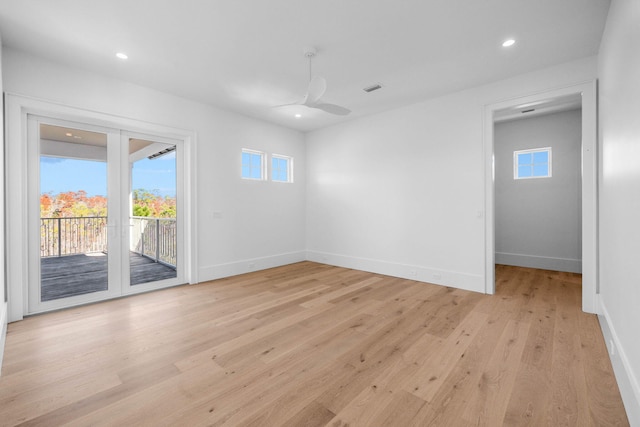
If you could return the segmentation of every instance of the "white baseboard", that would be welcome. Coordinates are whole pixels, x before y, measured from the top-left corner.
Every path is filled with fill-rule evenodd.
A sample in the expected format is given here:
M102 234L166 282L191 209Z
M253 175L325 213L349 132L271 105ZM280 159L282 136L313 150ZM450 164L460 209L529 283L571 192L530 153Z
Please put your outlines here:
M203 282L237 275L286 265L306 260L306 254L303 250L299 252L294 252L265 257L249 259L238 261L232 263L220 264L202 267L199 270L198 278L199 282Z
M517 254L495 252L495 263L499 264L532 268L566 272L577 273L582 273L582 262L578 259L569 259Z
M611 319L605 305L601 302L600 312L604 314L598 316L601 328L609 354L615 375L625 408L629 422L631 426L640 426L640 382L630 363L625 351L611 322Z
M5 344L6 340L7 324L7 312L8 308L6 303L3 300L0 304L0 376L2 372L2 366Z
M442 270L421 266L409 265L342 255L326 253L315 251L307 251L307 260L341 267L355 269L380 274L457 288L472 291L484 293L484 280L483 276Z

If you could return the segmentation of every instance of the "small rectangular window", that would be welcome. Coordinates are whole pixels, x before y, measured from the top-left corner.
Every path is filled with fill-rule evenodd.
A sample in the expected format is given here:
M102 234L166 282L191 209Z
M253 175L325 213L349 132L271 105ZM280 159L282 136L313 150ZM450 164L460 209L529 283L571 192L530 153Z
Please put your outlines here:
M514 179L542 178L551 177L552 168L551 155L551 147L547 147L545 148L533 149L514 151Z
M247 179L263 180L265 175L264 172L264 153L257 151L247 149L243 149L242 151L241 174L242 178Z
M272 165L271 170L272 180L278 182L293 182L293 159L290 157L279 155L274 154L272 157Z

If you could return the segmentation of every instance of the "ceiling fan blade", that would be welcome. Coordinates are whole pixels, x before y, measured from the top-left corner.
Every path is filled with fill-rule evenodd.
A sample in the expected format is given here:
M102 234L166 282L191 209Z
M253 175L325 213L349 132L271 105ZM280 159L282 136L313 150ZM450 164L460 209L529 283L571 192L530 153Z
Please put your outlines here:
M352 111L344 107L338 105L326 103L320 103L318 104L313 105L313 108L317 108L329 113L337 115L347 115Z
M315 76L309 83L308 91L304 101L304 105L310 106L315 105L325 93L327 85L326 86L326 81L323 77Z
M271 106L271 108L277 108L290 106L305 105L305 100L303 100L298 102L292 103L282 104Z

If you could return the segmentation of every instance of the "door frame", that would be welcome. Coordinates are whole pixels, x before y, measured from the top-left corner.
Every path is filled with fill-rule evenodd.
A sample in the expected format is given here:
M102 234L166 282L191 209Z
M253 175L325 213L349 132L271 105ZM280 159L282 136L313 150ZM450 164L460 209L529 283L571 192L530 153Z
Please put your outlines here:
M597 143L597 82L593 80L587 82L485 105L484 110L483 125L485 188L485 293L495 294L495 182L494 159L494 113L499 110L533 102L537 102L564 96L579 94L582 99L581 127L582 131L581 158L582 184L582 310L589 313L599 313L598 292L598 258L597 223L598 219L597 198L598 166Z
M177 146L176 155L176 189L177 215L176 222L178 239L177 244L177 277L175 278L133 285L130 282L130 268L129 257L130 227L123 224L122 237L127 243L127 250L121 253L122 258L121 264L126 267L121 270L122 296L130 295L184 283L185 259L184 251L185 222L181 213L185 211L184 194L185 182L184 175L188 169L184 165L184 148L181 140L152 134L128 131L122 130L120 134L121 156L121 163L124 167L129 166L126 175L129 179L122 179L121 194L127 194L127 200L121 202L127 204L127 225L129 222L130 212L132 177L128 150L130 138L144 139L164 144L172 144Z
M182 141L184 149L184 267L184 279L188 284L197 283L197 237L196 159L196 134L192 131L89 110L10 93L6 93L5 97L6 203L6 233L7 253L8 307L8 322L20 320L29 313L27 285L30 279L29 262L29 238L28 221L24 213L28 211L28 188L30 168L28 162L28 115L32 115L79 123L85 123L91 126L118 129L123 131L157 136Z

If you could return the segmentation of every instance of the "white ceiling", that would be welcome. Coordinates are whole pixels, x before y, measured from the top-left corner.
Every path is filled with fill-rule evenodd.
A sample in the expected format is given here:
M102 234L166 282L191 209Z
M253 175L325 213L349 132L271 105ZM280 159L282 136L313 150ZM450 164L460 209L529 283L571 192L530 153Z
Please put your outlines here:
M70 128L46 124L40 124L40 138L43 140L55 141L68 143L89 145L103 147L107 147L107 135L103 133L95 132L79 129Z
M90 70L303 131L311 130L537 69L597 54L610 0L208 0L0 0L0 30L4 45L69 65ZM276 108L270 106L297 101L304 95L308 81L307 64L302 52L304 46L314 46L319 50L314 62L314 72L327 78L328 88L324 101L346 106L354 112L343 118L301 106ZM370 93L361 90L372 83L382 83L383 89ZM502 41L513 36L518 42L508 50L500 46ZM114 54L121 51L130 55L127 61L118 60ZM297 111L304 116L298 119L292 117Z

